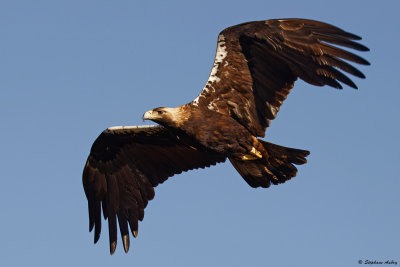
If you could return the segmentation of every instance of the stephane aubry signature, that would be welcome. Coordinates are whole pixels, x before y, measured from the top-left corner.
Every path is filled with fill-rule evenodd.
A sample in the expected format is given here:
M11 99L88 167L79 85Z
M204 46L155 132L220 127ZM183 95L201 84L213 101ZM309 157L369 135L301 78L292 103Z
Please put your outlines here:
M387 264L392 265L397 265L397 261L391 260L382 261L380 260L359 260L358 263L361 264L376 265L374 264L389 265Z

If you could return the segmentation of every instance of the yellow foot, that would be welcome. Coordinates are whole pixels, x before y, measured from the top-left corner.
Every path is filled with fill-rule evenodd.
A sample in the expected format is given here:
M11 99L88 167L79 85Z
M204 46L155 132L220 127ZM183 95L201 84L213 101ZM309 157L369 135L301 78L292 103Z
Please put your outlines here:
M245 160L254 160L262 158L262 156L261 152L260 152L253 147L250 152L250 154L245 155L240 159Z

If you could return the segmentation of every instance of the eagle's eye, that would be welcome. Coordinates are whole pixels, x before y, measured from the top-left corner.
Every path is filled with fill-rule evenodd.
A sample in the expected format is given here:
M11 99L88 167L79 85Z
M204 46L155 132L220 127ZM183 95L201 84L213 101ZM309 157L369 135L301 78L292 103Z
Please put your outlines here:
M161 115L165 113L165 111L161 110L159 110L157 111L158 115Z

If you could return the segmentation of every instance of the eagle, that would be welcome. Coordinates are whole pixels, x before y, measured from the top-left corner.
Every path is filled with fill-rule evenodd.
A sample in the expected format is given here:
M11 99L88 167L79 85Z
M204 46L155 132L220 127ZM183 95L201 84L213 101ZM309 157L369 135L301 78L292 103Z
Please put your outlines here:
M94 230L94 244L99 240L102 222L101 213L108 222L110 254L114 254L117 243L117 223L121 234L124 251L128 252L130 244L130 231L135 238L138 234L138 222L143 220L145 207L155 196L154 188L172 176L190 170L207 167L224 162L228 159L244 180L252 187L268 188L271 184L276 185L283 183L296 176L297 169L294 165L305 164L309 151L281 146L262 140L271 121L276 118L281 106L298 78L312 85L321 86L327 85L342 90L342 83L357 90L356 84L343 72L365 79L365 75L348 62L369 65L369 61L337 46L363 51L370 51L367 47L357 42L362 38L332 25L317 21L302 19L275 19L271 20L248 22L224 29L218 36L216 54L209 78L201 92L192 102L173 108L159 107L144 113L143 120L150 120L160 125L142 126L118 126L108 128L101 133L93 144L83 171L83 186L88 201L89 231Z

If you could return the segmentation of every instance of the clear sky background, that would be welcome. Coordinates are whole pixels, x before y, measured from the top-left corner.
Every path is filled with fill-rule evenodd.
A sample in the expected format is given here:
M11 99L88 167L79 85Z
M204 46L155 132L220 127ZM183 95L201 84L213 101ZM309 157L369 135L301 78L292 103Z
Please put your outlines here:
M399 62L399 1L266 1L106 1L15 1L0 2L0 174L0 266L359 266L358 260L396 260L400 265L400 186L399 117L400 113ZM248 21L286 17L310 18L327 22L359 35L372 51L360 54L372 63L370 67L359 66L368 79L353 79L359 87L358 91L345 87L342 91L327 87L316 87L298 82L267 133L267 140L286 146L310 150L308 164L300 167L296 178L284 184L266 189L251 189L229 163L173 177L156 189L156 197L147 207L144 220L139 226L139 237L131 242L131 251L125 256L120 240L114 257L109 255L107 227L103 231L99 243L93 246L93 234L88 232L87 203L81 180L82 170L92 144L101 131L112 125L142 125L141 115L149 109L160 106L174 107L191 101L196 97L207 80L213 61L218 33L226 27Z

